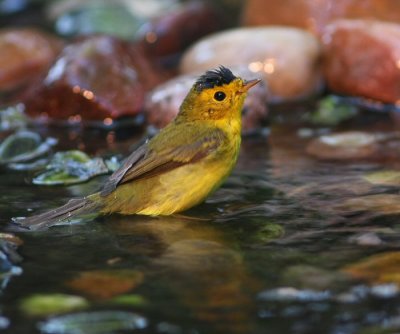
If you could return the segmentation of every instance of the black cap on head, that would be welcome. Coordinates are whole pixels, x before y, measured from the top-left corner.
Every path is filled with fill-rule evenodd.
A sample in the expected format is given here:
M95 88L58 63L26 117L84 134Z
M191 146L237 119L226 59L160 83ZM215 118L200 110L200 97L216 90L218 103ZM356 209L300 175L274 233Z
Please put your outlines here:
M199 77L195 84L196 90L201 91L207 88L212 88L215 86L221 86L225 84L228 84L237 78L229 69L221 65L218 69L214 70L207 71L206 73Z

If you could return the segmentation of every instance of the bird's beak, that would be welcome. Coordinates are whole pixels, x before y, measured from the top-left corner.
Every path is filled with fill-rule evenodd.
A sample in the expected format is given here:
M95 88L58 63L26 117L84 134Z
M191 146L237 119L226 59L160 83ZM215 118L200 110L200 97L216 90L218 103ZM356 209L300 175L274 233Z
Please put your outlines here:
M248 80L244 81L243 85L240 91L242 93L246 93L249 89L257 84L262 80L260 79L255 79L253 80Z

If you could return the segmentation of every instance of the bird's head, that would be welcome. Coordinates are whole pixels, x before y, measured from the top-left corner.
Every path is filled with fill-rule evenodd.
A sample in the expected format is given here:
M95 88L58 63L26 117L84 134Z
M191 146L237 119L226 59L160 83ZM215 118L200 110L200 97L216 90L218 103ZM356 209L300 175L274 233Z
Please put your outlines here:
M235 76L228 68L221 66L215 70L208 71L199 77L189 92L181 106L177 120L213 120L228 119L240 117L244 101L248 90L261 81L257 79L247 81Z

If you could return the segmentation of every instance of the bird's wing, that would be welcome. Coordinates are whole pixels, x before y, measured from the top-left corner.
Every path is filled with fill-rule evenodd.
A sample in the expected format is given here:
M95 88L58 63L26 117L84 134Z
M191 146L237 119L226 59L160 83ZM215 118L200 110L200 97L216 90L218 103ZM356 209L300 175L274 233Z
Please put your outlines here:
M101 194L103 196L110 194L118 185L140 179L147 178L162 174L183 165L196 162L207 156L218 148L221 144L225 137L223 131L215 128L211 131L199 131L191 129L181 129L186 132L175 131L170 134L168 130L161 133L148 143L144 144L131 154L120 168L112 174L103 187ZM168 142L164 141L168 138Z

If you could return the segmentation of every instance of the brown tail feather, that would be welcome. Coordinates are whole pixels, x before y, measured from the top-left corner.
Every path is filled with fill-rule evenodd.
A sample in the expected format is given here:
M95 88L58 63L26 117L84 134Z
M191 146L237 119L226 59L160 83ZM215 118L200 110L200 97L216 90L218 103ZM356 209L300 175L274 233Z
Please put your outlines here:
M67 223L81 216L96 213L102 206L101 201L97 193L90 196L82 198L72 199L62 206L35 216L24 218L14 218L13 221L23 227L33 230L38 230L48 228L55 225L63 223Z

